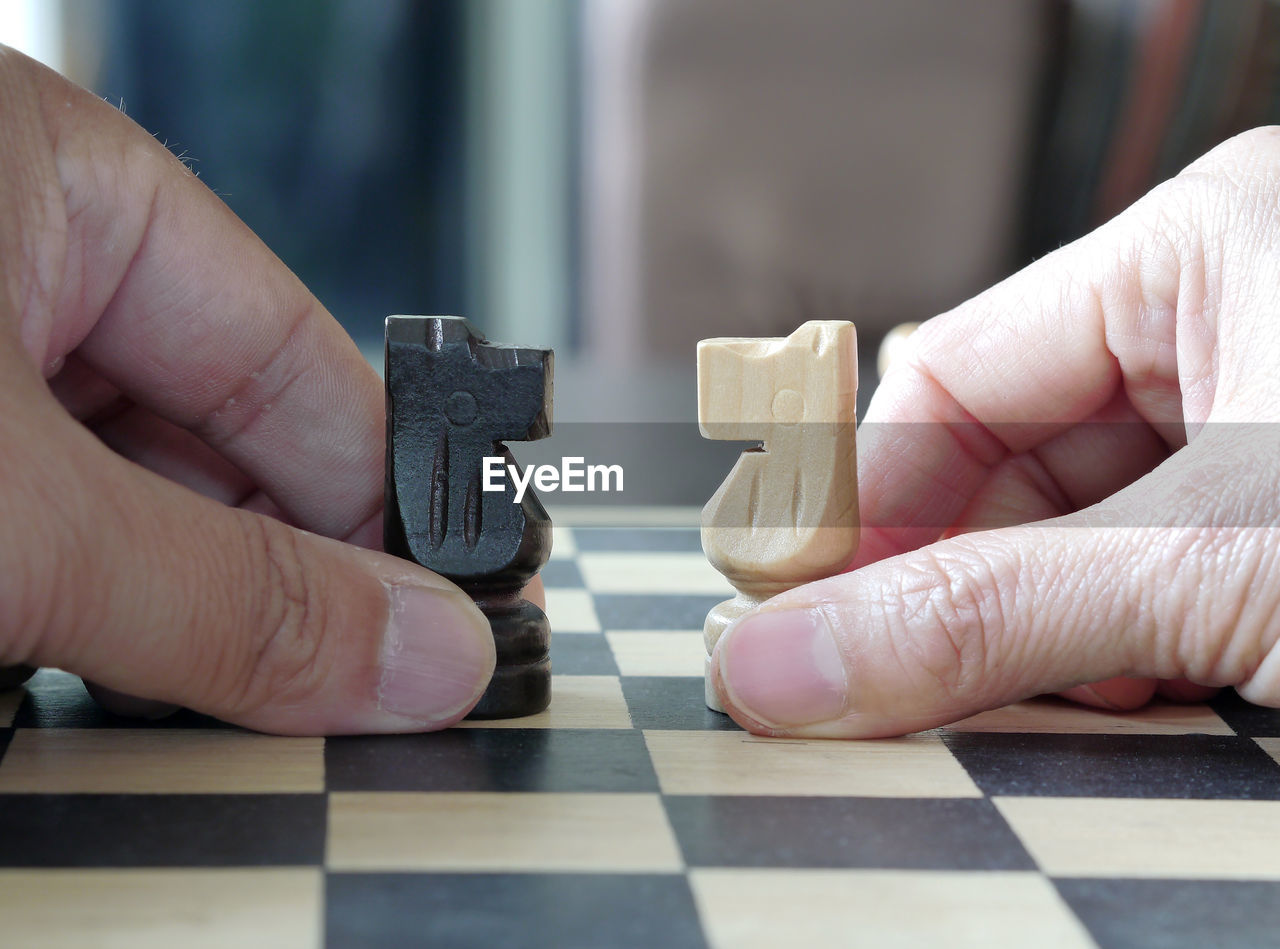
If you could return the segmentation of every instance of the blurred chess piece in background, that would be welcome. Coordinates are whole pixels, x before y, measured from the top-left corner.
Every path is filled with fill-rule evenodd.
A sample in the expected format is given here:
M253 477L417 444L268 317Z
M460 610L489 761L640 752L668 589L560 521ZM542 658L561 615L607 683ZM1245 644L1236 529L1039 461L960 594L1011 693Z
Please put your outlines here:
M921 324L917 322L908 322L897 325L888 332L881 341L877 354L876 365L878 376L882 379L891 365L904 351L905 345Z

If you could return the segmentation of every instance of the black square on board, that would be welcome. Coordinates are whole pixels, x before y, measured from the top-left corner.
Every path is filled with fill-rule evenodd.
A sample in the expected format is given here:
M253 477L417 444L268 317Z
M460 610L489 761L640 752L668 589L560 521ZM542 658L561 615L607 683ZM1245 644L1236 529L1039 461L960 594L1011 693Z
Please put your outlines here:
M0 794L0 867L189 867L318 865L323 862L326 827L326 800L323 794L229 794L207 795L107 794Z
M683 528L629 528L583 527L574 529L573 534L578 550L592 552L702 552L700 529L695 527Z
M659 787L642 735L636 730L570 729L467 728L427 734L328 738L325 744L326 783L329 791L602 792L653 792Z
M986 795L1208 799L1280 799L1280 765L1249 739L1216 735L1020 734L943 733L943 740Z
M1280 883L1257 881L1200 881L1133 879L1055 879L1058 891L1102 949L1133 949L1150 946L1165 949L1274 949L1280 942L1275 910L1280 906Z
M620 681L634 727L644 730L698 730L703 731L740 730L739 726L726 714L713 711L705 705L704 680L700 677L624 677Z
M609 594L593 594L593 600L597 616L603 629L608 631L623 630L702 630L708 611L727 598L722 595Z
M553 675L618 675L619 671L615 658L603 633L571 633L557 634L553 633L551 639L551 654Z
M581 588L585 585L580 571L575 561L562 559L553 559L543 566L539 572L545 587L552 588Z
M922 870L1032 870L1036 864L991 802L985 799L929 799L733 796L669 796L663 802L687 863L691 866L751 867L866 868Z
M326 904L326 946L330 949L409 949L416 946L437 949L595 949L702 949L705 945L689 885L682 875L564 874L328 874Z
M1240 735L1251 737L1280 737L1280 709L1258 706L1247 702L1238 695L1234 689L1224 689L1216 698L1209 703L1211 708Z

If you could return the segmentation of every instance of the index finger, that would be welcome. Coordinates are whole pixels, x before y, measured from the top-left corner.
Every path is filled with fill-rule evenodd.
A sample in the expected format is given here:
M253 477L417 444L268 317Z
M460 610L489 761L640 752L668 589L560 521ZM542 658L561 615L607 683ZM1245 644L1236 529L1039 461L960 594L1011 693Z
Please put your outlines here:
M10 125L0 157L0 178L39 196L14 217L5 216L6 244L21 242L29 252L4 260L8 285L36 288L17 301L23 344L47 373L72 349L130 399L198 435L238 467L298 525L343 538L376 513L382 495L383 397L378 377L343 330L299 281L221 201L151 136L113 108L25 57L0 49L0 112Z
M863 518L862 542L854 568L931 543L956 520L1006 458L1037 449L1124 398L1132 408L1132 416L1155 428L1170 445L1183 438L1175 328L1180 297L1195 281L1172 244L1151 219L1162 197L1154 194L1110 224L1040 260L963 305L922 325L906 344L872 399L859 439L860 504ZM1114 468L1117 480L1133 476L1124 458L1102 455L1080 462Z

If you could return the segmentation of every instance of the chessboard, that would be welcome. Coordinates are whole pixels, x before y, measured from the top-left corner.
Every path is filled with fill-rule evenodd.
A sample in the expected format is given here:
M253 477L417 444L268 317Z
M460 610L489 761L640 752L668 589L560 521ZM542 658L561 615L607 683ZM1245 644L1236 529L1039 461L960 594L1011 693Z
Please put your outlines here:
M1262 947L1280 943L1280 712L1248 706L1231 693L1205 706L1158 705L1122 716L1042 698L902 739L858 742L771 740L751 736L703 706L701 622L730 589L706 563L694 528L556 526L554 554L544 573L553 630L554 699L550 710L523 720L471 722L443 733L384 737L282 738L250 733L186 711L154 725L112 717L94 706L75 677L50 669L0 699L0 944L7 946L466 947L1021 947Z

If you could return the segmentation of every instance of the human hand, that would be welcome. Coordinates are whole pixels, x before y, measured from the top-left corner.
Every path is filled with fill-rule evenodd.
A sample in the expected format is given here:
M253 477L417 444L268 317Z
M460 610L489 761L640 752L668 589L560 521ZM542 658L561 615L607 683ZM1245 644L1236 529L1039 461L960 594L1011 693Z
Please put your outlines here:
M1094 233L1046 257L959 308L924 324L889 370L872 402L859 437L863 543L850 572L778 595L724 633L713 657L713 678L726 710L742 725L758 733L810 737L876 737L927 729L1026 697L1126 676L1093 689L1104 703L1128 707L1147 701L1160 678L1169 695L1193 699L1233 684L1248 701L1280 706L1280 535L1280 320L1280 128L1250 131L1222 145Z
M495 666L489 625L469 598L448 582L412 564L365 548L380 546L385 406L381 382L331 316L229 210L164 148L119 112L26 57L0 46L0 667L21 663L65 667L112 692L183 705L256 729L293 734L404 731L443 727L460 719L478 699Z

